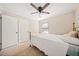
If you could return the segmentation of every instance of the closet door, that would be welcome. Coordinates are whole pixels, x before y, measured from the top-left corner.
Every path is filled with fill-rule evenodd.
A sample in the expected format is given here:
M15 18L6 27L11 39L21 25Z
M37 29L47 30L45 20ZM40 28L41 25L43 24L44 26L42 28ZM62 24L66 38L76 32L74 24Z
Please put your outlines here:
M18 43L18 33L17 30L18 32L17 27L17 19L13 17L5 15L2 15L2 48L5 48L10 47Z
M0 51L2 48L2 16L0 16Z
M19 42L24 42L29 40L29 31L28 33L29 29L29 21L25 19L19 19Z

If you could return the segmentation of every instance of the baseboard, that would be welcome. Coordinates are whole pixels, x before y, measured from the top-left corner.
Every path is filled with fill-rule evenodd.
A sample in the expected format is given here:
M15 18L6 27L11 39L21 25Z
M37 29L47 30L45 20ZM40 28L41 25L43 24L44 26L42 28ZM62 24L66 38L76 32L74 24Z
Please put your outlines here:
M5 47L6 48L2 48L2 50L5 50L17 47L17 44L13 44L13 45Z

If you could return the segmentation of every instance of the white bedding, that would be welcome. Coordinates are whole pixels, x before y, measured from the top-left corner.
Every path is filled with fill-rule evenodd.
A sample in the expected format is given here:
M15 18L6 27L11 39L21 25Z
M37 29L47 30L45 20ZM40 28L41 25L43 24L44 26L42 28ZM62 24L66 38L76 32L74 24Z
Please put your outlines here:
M57 37L55 36L57 35L45 34L36 34L38 35L34 35L31 40L33 41L31 41L34 46L35 46L44 52L45 52L46 55L55 56L65 56L67 53L69 46L70 45L66 43Z
M55 35L63 41L69 44L68 53L67 54L71 56L79 56L79 39L72 37L71 37L67 35Z
M66 42L71 44L79 46L79 39L72 37L65 35L56 35L57 37Z

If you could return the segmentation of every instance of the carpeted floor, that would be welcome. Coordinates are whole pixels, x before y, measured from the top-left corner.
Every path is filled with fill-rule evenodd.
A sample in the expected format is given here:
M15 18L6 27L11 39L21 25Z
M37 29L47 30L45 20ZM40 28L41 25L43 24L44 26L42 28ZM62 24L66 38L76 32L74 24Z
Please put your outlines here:
M35 47L34 46L30 47L28 42L28 45L27 42L25 42L20 44L14 48L5 49L1 51L0 52L0 56L45 56L45 54Z

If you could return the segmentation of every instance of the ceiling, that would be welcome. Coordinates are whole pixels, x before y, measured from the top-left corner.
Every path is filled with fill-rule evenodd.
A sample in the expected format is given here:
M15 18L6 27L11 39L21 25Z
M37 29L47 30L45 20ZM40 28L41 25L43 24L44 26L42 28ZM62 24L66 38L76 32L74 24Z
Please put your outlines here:
M54 16L66 13L70 12L74 10L78 7L79 4L75 3L51 3L44 11L50 12L50 14L42 14L44 13L40 14L36 13L37 14L30 14L37 11L37 10L32 7L32 5L31 7L29 3L0 3L0 10L3 10L7 12L13 13L17 15L25 17L31 19L36 20L40 20L45 19L51 16ZM46 3L36 3L35 4L38 8L38 6L42 6Z

